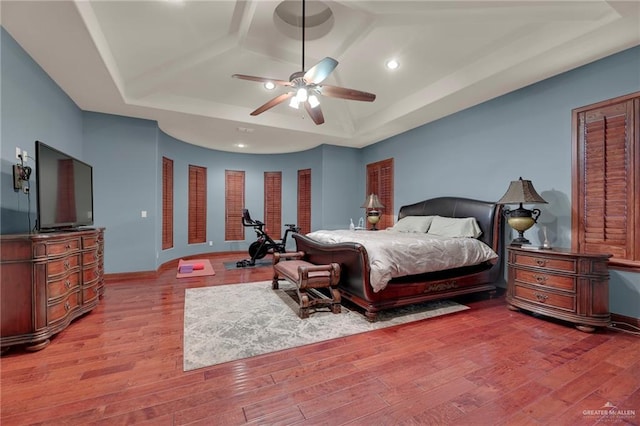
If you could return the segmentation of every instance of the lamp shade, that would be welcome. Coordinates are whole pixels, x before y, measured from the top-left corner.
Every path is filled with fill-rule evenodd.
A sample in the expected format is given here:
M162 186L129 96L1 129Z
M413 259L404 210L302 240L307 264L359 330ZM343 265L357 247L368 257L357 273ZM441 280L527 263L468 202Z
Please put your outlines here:
M373 209L384 208L384 206L379 200L377 195L373 193L369 195L361 206L361 208L369 209Z
M530 180L523 180L521 176L519 180L511 181L510 185L507 191L497 203L501 204L537 203L547 203L536 191Z

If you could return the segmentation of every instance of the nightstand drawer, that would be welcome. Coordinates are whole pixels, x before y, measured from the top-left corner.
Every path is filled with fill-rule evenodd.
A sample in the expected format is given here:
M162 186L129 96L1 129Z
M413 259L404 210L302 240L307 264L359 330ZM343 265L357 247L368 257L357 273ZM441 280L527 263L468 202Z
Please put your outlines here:
M514 296L519 299L538 304L543 305L551 306L555 308L562 309L571 312L575 312L575 297L568 295L555 293L516 285L515 288L515 292Z
M520 266L527 266L544 268L550 270L569 272L576 273L576 260L570 259L547 258L540 256L533 255L515 254L515 262Z
M557 275L546 273L542 271L537 271L518 269L513 269L516 281L532 284L574 292L576 291L575 282L575 277Z

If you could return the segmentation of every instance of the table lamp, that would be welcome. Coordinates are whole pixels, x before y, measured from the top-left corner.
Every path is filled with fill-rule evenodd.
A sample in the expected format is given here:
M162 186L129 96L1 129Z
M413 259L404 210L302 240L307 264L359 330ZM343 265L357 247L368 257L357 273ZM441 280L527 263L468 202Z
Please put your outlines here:
M535 190L530 180L523 180L521 176L518 181L511 181L510 185L507 191L497 203L500 204L519 204L519 208L513 210L506 208L503 212L507 219L509 226L517 231L519 235L511 243L511 245L520 246L524 244L530 244L530 241L524 237L524 232L530 228L536 223L540 213L540 209L534 209L530 210L523 207L523 203L547 203Z
M366 199L361 208L365 208L366 210L367 221L372 225L372 230L377 230L376 226L380 219L380 213L378 209L385 207L379 200L377 195L372 193Z

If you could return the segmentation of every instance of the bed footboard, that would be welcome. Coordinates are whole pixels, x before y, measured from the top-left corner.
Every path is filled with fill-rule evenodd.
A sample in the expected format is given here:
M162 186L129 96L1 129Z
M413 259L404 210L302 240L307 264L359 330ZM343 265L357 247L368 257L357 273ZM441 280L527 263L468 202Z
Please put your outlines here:
M296 250L305 252L305 260L315 264L324 264L337 263L341 266L340 289L342 292L366 300L372 291L369 281L369 261L367 253L363 245L355 242L349 243L329 244L315 241L301 234L292 234L296 244Z

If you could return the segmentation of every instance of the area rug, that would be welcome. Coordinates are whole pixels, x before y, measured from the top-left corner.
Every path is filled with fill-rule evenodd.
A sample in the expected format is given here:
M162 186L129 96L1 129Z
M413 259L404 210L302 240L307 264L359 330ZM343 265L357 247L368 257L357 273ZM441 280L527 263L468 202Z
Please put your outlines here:
M469 309L465 306L448 300L423 303L381 312L376 322L369 323L362 313L343 308L341 314L333 314L329 310L316 312L306 319L300 319L297 314L298 306L290 294L295 294L295 287L285 282L280 283L280 290L272 290L270 281L253 283L186 289L184 315L184 355L183 370L187 371L254 356L383 328Z
M207 259L192 259L186 260L180 259L178 265L177 274L177 278L185 278L206 276L215 275L215 272L209 260ZM184 272L185 270L190 272Z

